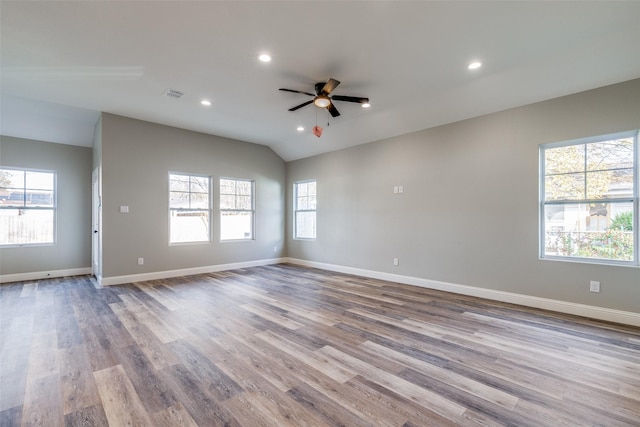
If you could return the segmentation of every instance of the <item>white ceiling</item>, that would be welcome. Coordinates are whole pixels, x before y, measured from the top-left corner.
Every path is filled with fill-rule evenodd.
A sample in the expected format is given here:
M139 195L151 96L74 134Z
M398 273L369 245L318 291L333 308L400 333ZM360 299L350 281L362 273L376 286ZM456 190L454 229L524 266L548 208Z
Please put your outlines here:
M301 158L640 77L640 2L422 1L281 1L4 1L0 2L1 35L1 134L91 147L97 114L101 111L271 146L285 161ZM342 115L329 121L327 112L310 105L292 113L286 110L309 99L304 95L277 91L282 87L311 92L314 84L332 77L343 82L332 94L370 97L372 108L364 109L355 103L335 102ZM180 101L160 96L168 87L186 93ZM310 131L316 123L316 111L318 124L326 129L318 140ZM485 66L474 72L466 69L471 60L481 60ZM272 63L260 63L256 57L265 51L273 56ZM200 106L202 97L214 100L211 107ZM307 128L303 134L296 131L298 124Z

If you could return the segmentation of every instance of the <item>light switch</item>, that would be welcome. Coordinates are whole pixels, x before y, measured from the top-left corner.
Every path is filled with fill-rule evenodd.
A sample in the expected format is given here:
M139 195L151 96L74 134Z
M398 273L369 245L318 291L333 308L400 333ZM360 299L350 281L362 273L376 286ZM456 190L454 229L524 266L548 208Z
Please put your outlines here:
M129 206L120 206L120 213L129 213Z

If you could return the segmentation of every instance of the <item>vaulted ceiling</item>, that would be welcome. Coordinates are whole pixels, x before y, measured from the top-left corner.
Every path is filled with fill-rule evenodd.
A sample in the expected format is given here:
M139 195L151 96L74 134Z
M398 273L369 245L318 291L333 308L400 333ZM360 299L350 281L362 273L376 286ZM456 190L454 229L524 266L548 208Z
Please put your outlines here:
M77 145L91 145L94 125L101 111L270 146L286 161L301 158L640 77L640 2L414 1L106 1L1 1L0 6L1 31L0 134ZM371 107L366 110L356 103L334 102L342 115L332 119L326 110L310 105L291 113L288 109L309 99L306 95L278 91L283 87L312 93L314 84L331 78L342 82L332 94L370 97ZM161 95L167 88L185 93L179 100ZM310 133L315 123L325 128L321 139ZM257 57L264 52L272 56L271 62L261 63ZM466 66L473 61L482 61L480 69L470 70ZM213 102L209 107L200 104L204 98Z

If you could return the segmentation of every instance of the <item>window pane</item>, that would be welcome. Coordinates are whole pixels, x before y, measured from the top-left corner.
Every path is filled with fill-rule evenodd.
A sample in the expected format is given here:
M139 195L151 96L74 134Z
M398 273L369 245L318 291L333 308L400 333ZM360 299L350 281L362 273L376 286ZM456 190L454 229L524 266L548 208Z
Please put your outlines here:
M221 179L220 182L220 193L229 195L230 194L235 194L235 180Z
M0 209L0 245L54 244L55 219L55 173L24 170L0 169L0 206L5 209ZM10 209L13 207L21 209Z
M195 209L208 209L209 207L209 197L208 193L192 193L191 195L191 199L190 208Z
M209 211L182 211L170 210L170 242L174 243L210 241L209 223Z
M198 193L209 193L209 177L197 177L191 176L191 182L190 191Z
M4 209L0 210L0 245L39 244L49 244L54 243L54 210Z
M0 169L0 189L5 189L9 190L14 189L24 189L24 181L25 173L24 171L20 171L8 169Z
M581 200L585 198L584 190L585 186L585 173L577 173L573 174L568 174L545 176L545 201L558 200Z
M252 208L252 197L250 196L237 196L236 200L237 206L236 204L236 209L243 210L251 210Z
M633 169L625 169L621 170L607 170L587 173L587 199L614 198L629 198L633 197Z
M294 215L295 221L294 228L295 238L312 239L316 239L316 181L308 181L295 183Z
M170 191L185 191L185 192L189 191L189 176L185 175L170 174Z
M316 212L296 212L296 238L307 238L314 239L316 236Z
M297 186L297 192L296 190L297 197L302 197L307 196L308 187L307 183L298 183Z
M234 195L221 194L220 197L220 209L236 209L235 203L235 199L236 199Z
M253 239L253 181L243 180L221 179L220 182L221 187L220 206L220 210L227 210L221 212L220 231L220 240L238 240Z
M549 255L579 257L583 258L631 261L634 259L633 230L633 203L622 203L573 204L545 206L545 239L544 254Z
M309 209L308 204L308 198L306 197L298 197L297 200L297 210L305 210Z
M6 207L54 207L54 173L49 172L19 171L5 169L0 171L0 203Z
M221 240L234 240L253 239L252 230L252 223L253 221L251 212L221 212Z
M569 257L598 260L627 261L638 262L637 245L633 228L638 226L637 199L637 174L636 153L637 135L622 137L599 141L595 138L590 138L571 146L543 149L545 164L543 189L546 202L553 201L553 205L545 204L542 222L544 226L544 242L540 243L542 255Z
M587 144L587 170L604 170L616 168L632 168L634 155L633 150L633 138L626 138L622 139Z
M171 191L170 194L170 208L189 208L189 192L175 192Z
M40 172L26 171L26 190L54 190L54 174L52 173Z
M211 207L210 198L210 177L185 174L170 174L170 191L169 195L170 219L170 243L203 242L210 241L210 211Z
M313 210L317 209L316 208L316 196L314 195L308 197L308 209Z
M585 162L585 145L583 144L545 149L545 175L563 173L579 172L584 170Z
M26 201L26 205L30 207L54 207L54 191L32 191L27 194Z
M9 192L6 198L3 202L3 206L16 207L22 207L26 206L25 192L21 190L17 191L13 191Z
M238 195L243 195L247 196L252 194L252 182L248 181L237 181L236 186L237 190L236 190Z

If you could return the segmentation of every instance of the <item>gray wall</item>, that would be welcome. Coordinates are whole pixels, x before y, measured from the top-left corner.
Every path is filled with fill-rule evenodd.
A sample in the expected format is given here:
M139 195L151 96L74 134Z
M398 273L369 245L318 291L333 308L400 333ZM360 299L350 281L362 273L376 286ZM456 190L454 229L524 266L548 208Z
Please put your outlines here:
M102 116L100 116L94 128L93 148L92 159L92 170L94 170L102 164Z
M397 274L635 312L640 311L640 268L609 266L538 260L538 144L636 129L640 128L640 83L639 79L623 83L339 151L287 163L287 240L289 257L350 267ZM314 178L318 181L317 241L294 240L292 234L292 187L294 181ZM601 281L603 291L597 295L588 291L590 279ZM393 186L404 186L404 194L393 194ZM393 257L399 258L400 266L392 266Z
M82 268L88 268L91 264L91 177L92 149L89 148L0 136L0 166L53 170L57 172L57 243L53 246L37 246L6 248L0 249L0 274L5 275Z
M103 113L101 125L102 201L102 278L261 260L283 256L284 225L285 173L284 161L268 147L189 131ZM168 184L168 171L209 175L213 177L214 210L213 214L214 242L208 243L169 245ZM256 224L255 241L219 242L218 180L222 176L255 180L256 196ZM129 206L130 214L118 213L121 205ZM145 265L137 266L137 257L145 258Z

